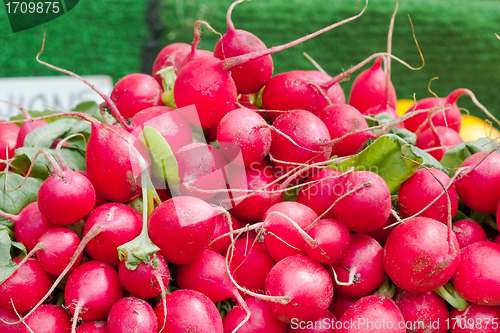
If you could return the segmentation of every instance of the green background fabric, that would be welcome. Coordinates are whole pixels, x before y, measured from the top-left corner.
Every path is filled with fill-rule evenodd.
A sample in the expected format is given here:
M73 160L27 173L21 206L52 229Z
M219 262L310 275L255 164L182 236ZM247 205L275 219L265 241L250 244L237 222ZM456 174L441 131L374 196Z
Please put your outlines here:
M115 81L129 73L148 70L156 52L151 44L157 43L156 50L172 42L191 42L193 35L193 24L196 19L206 19L218 32L225 33L225 15L231 0L161 0L156 1L82 0L73 10L62 17L41 26L15 34L11 33L5 13L0 13L0 77L20 76L58 75L51 70L37 64L34 58L40 47L43 31L47 32L46 50L43 56L45 60L83 75L100 74L111 75ZM446 1L424 0L401 0L397 14L393 39L393 54L417 68L421 63L412 35L408 13L414 23L416 37L425 58L425 68L416 72L392 61L392 79L399 98L411 98L415 92L417 99L431 96L427 88L431 78L440 77L431 84L432 91L443 97L456 88L469 88L490 111L500 117L500 41L494 34L500 34L500 0L450 0ZM332 76L358 63L373 53L386 51L388 29L395 2L387 0L371 0L365 14L360 18L295 47L274 55L275 73L296 69L315 69L302 53L307 52ZM251 0L237 5L232 13L235 27L250 31L261 38L267 46L280 45L353 15L358 4L357 0ZM218 36L204 28L200 48L212 49ZM459 99L459 106L468 109L474 114L484 117L483 113L465 96ZM352 78L341 84L348 97ZM149 31L146 22L150 24Z

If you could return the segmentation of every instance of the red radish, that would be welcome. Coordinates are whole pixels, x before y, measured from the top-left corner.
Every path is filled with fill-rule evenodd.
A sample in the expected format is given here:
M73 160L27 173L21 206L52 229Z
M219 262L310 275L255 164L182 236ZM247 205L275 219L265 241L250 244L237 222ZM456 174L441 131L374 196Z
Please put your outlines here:
M37 308L24 322L19 331L19 333L68 333L71 329L71 318L67 310L65 310L62 306L58 306L49 304L44 304Z
M115 268L119 267L120 261L118 255L117 247L126 243L137 237L141 232L143 224L141 215L133 209L123 204L117 203L106 203L95 209L88 217L83 232L83 236L87 235L94 226L99 225L100 232L89 241L85 248L86 252L92 259L104 262Z
M65 167L61 170L54 158L44 150L40 150L49 161L54 173L43 182L38 192L37 198L38 206L42 215L51 223L65 226L76 222L89 214L94 207L96 198L94 187L87 177L76 171L70 170Z
M226 181L224 169L227 163L221 152L212 146L202 143L192 143L181 148L175 156L177 162L180 181L179 189L182 194L188 196L192 196L204 200L211 198L217 194L216 190L221 190L226 188Z
M368 131L368 126L366 121L361 113L353 107L347 104L334 104L326 107L318 113L319 118L324 122L328 129L331 138L335 142L332 148L331 155L343 156L352 155L358 153L366 143L369 138L374 136L373 132ZM350 135L344 138L341 137L360 130L366 130L366 131ZM335 140L335 139L343 138L340 140Z
M318 86L326 81L331 80L331 77L322 80L314 79L304 71L291 71L289 72L281 73L274 76L270 79L263 91L262 96L262 106L265 110L270 119L273 121L284 112L273 112L273 110L287 111L297 109L309 111L317 115L323 109L331 102L345 102L345 98L341 89L336 93L340 95L339 97L333 96L335 101L330 100L325 88Z
M228 160L238 164L244 161L244 166L248 167L255 163L261 162L269 153L271 146L271 131L267 126L266 121L257 113L249 109L241 108L232 111L225 115L220 122L217 128L217 138L222 153ZM235 158L241 153L242 159Z
M265 229L265 241L266 247L274 260L278 262L287 257L298 254L306 255L305 248L305 242L303 236L291 222L292 221L296 223L298 227L304 229L315 221L317 217L313 210L306 206L296 202L289 201L276 204L269 208L263 218ZM282 214L288 217L288 219L281 215Z
M144 300L132 297L125 297L117 301L110 309L107 319L107 331L113 333L130 333L134 332L149 333L158 333L158 325L156 316L151 305Z
M14 228L16 240L24 245L27 251L30 252L35 247L38 242L38 239L49 229L57 227L57 225L50 223L40 212L37 201L29 204L17 215L10 214L0 211L0 216L8 219L14 222Z
M220 314L212 301L206 296L196 291L195 290L175 290L166 297L167 318L164 314L163 302L158 302L154 309L158 322L158 329L164 332L181 333L192 331L199 333L223 333L223 326ZM189 315L185 312L189 308Z
M34 258L30 258L21 266L8 278L0 284L0 307L11 312L15 310L19 313L24 314L33 308L44 296L50 289L56 278L43 269L38 260ZM11 260L17 265L23 260L17 257Z
M500 268L498 265L500 258L500 245L496 243L491 242L482 241L470 245L462 250L460 261L453 275L452 281L454 286L460 295L470 302L480 305L491 306L496 306L500 305Z
M165 139L169 145L173 153L177 153L179 149L191 143L193 139L193 135L191 127L189 123L181 114L181 111L165 106L155 106L143 110L133 116L132 121L135 127L132 132L134 136L138 136L143 130L145 126L149 126L155 128Z
M229 221L228 222L226 214L218 214L215 219L215 228L210 243L207 248L208 249L221 254L225 255L231 243L231 240L229 236L224 237L219 239L214 242L213 241L222 235L226 234L230 232ZM231 216L231 221L233 230L234 230L246 227L244 223Z
M456 180L455 184L458 196L469 208L484 213L492 213L496 212L500 201L500 173L497 171L500 170L500 153L494 152L489 155L478 165L470 172L463 177ZM487 152L479 152L470 156L462 163L460 167L473 167Z
M428 150L428 153L439 161L441 160L445 152L451 149L455 146L459 144L464 142L460 135L454 130L448 127L440 126L435 126L437 127L427 129L421 132L417 135L417 139L416 146L424 150ZM433 149L440 147L444 147L440 149Z
M340 292L345 295L353 297L358 297L367 295L375 291L383 282L386 275L383 262L383 250L380 244L372 238L363 234L352 234L349 248L345 256L336 263L327 267L327 270L332 278L335 290Z
M24 142L27 135L37 128L47 125L47 122L43 120L35 120L30 122L26 122L21 125L17 138L17 142L15 147L16 149L24 146ZM4 101L6 103L16 106L23 114L25 119L32 119L32 117L27 110L20 105L12 102ZM1 154L6 151L5 149L1 149L0 154L0 159L3 159ZM9 157L13 157L13 155L9 154ZM0 138L0 143L2 140ZM4 130L2 129L0 132ZM1 148L1 143L0 147Z
M321 87L326 90L326 94L332 103L335 104L339 103L341 104L345 104L345 95L341 87L338 82L331 85L332 77L325 73L318 71L314 70L302 71L297 70L291 71L301 75L305 78L309 80L318 85L327 84ZM319 108L317 111L321 111Z
M269 332L278 333L287 333L287 325L276 318L270 313L265 302L252 298L248 298L246 302L251 313L250 319L242 326L238 329L237 333L265 333ZM230 310L225 316L223 321L224 333L232 333L237 326L244 320L247 314L245 310L241 306L237 305Z
M364 115L370 107L379 105L385 102L392 108L396 110L396 93L391 81L389 81L389 84L386 88L386 75L381 67L383 59L383 57L378 57L371 68L362 72L357 76L352 85L348 104L352 106Z
M409 107L405 114L411 113L412 111L436 108L432 112L431 120L434 126L445 126L451 128L457 132L460 131L462 119L461 118L461 114L456 102L462 94L468 94L468 89L456 89L447 96L443 98L433 97L426 98L418 101L413 105ZM404 127L412 132L423 131L431 126L428 120L430 111L415 115L404 121Z
M252 195L238 202L230 211L238 219L252 223L262 221L265 213L271 207L276 204L282 202L283 195L280 186L277 182L276 169L273 165L265 160L251 166L246 169L246 181L242 179L242 184L245 184L247 188ZM242 196L242 192L235 192L234 196L238 197Z
M119 299L123 297L123 288L119 281L118 274L112 267L105 263L97 261L89 261L79 266L68 278L65 289L65 301L67 308L73 316L73 323L72 332L75 328L79 317L85 322L90 321L102 320L106 318L111 308Z
M441 222L425 217L414 217L395 227L389 236L384 247L384 266L391 280L399 287L408 291L424 293L434 290L444 285L452 276L460 260L460 252L458 243L454 234Z
M245 302L239 293L237 288L228 275L228 271L226 267L226 258L218 253L206 249L202 254L192 261L178 267L176 278L178 285L181 289L186 289L195 290L207 296L215 303L230 298L236 299L237 303L247 309ZM230 264L229 271L233 275L234 268Z
M398 196L398 202L400 214L403 218L407 218L416 214L420 213L419 216L428 217L446 223L448 218L448 199L442 185L449 186L450 178L445 173L434 168L428 169L421 169L416 172L409 178L401 184ZM458 207L458 201L457 194L454 184L447 189L451 204L451 218L455 217ZM438 178L440 182L434 178L431 172ZM429 206L434 199L438 199L433 204ZM420 211L426 208L423 212Z
M139 112L150 107L164 105L161 98L162 92L162 88L154 78L149 75L140 73L135 73L127 75L119 80L115 85L111 93L110 98L113 101L123 117L130 118Z
M451 333L493 333L498 332L499 324L498 322L500 317L500 307L496 306L487 306L472 304L470 304L466 309L461 311L455 308L451 309L449 320L448 320Z
M255 293L264 293L266 278L269 272L276 263L264 246L264 244L256 241L252 238L241 238L236 240L231 252L231 263L234 268L234 276L240 286Z
M195 60L187 64L181 68L175 81L174 88L174 99L177 106L182 107L195 103L198 113L197 118L189 117L190 122L195 123L199 120L201 123L201 127L207 129L219 123L223 116L235 108L238 92L235 83L231 76L231 69L255 59L261 58L273 53L286 49L303 42L331 29L353 20L363 14L366 5L359 14L338 23L336 23L311 34L284 45L275 47L265 50L260 50L221 60L217 58L206 57Z
M355 191L339 200L333 208L335 214L340 221L353 231L363 233L375 230L382 226L388 219L391 211L391 194L387 184L382 177L375 173L370 171L354 171L342 177L339 181L344 190L340 195L344 195L351 191ZM356 206L356 210L351 208ZM357 189L363 185L364 187Z
M448 333L448 327L449 313L446 301L443 300L439 295L434 292L420 293L409 292L398 288L393 298L393 299L403 315L405 322L414 324L413 330L410 332L421 333L429 332L440 333Z
M80 239L76 233L66 228L58 227L47 230L39 239L38 243L32 251L35 252L41 266L49 273L56 276L61 274L69 263L77 248L80 243ZM81 263L83 256L82 252L66 274L70 273Z
M143 299L148 299L156 297L162 293L162 289L164 289L168 286L170 278L170 274L166 261L160 253L152 255L148 264L141 263L133 270L128 269L125 264L125 260L120 262L118 273L121 284L124 286L125 290L135 297ZM156 263L156 267L152 266Z
M322 266L306 256L300 255L294 255L286 258L280 261L271 269L265 283L265 287L266 295L277 296L288 296L292 300L286 304L282 304L275 302L268 302L268 308L273 315L284 323L292 323L293 318L300 321L314 320L320 317L327 309L331 302L333 294L332 282L327 272Z
M0 119L0 160L4 160L8 158L7 157L11 158L14 156L14 152L16 148L18 135L20 131L20 127L16 125L11 123L7 124L1 124L1 122L5 122ZM5 166L4 163L0 163L0 168L2 168L2 172Z
M314 260L323 265L330 265L336 263L344 257L348 251L351 240L348 228L338 220L334 219L321 219L315 223L313 227L308 229L307 233L316 241L317 245L314 249L307 242L305 248L307 254Z
M395 226L396 220L396 219L392 214L383 226L373 231L366 233L365 234L373 238L378 241L381 245L384 245L390 233Z
M15 324L10 323L14 323L18 321L18 317L17 316L13 310L9 311L4 309L0 307L0 331L4 333L18 333L20 328L23 324L19 322Z
M296 332L299 333L329 333L334 331L336 319L334 315L327 310L322 316L317 319L313 321L301 321L303 322L293 320L287 332L290 333Z
M183 196L179 196L171 199L163 203L153 210L148 219L148 233L151 240L160 248L160 252L165 258L169 262L176 264L184 264L190 262L200 255L209 243L215 227L215 218L219 213L216 208L201 200L193 197Z
M197 47L200 40L201 29L199 26L202 24L206 25L210 29L214 31L210 25L206 22L201 20L195 21L194 30L194 38L191 47L191 52L188 54L186 56L180 65L180 68L189 62L199 58L206 57L213 57L213 52L205 50L198 50Z
M76 333L108 333L107 329L107 325L106 321L93 321L89 322L83 323L76 328Z
M294 112L283 114L274 121L273 127L280 132L272 131L272 142L270 152L272 158L276 160L276 164L283 172L287 172L300 165L317 163L326 161L330 157L331 149L328 145L331 138L328 129L322 120L315 115L309 112L299 110L295 110ZM282 133L288 136L289 138L285 137ZM290 141L290 137L295 142Z
M179 70L181 64L184 59L191 51L191 45L184 43L174 43L170 44L163 48L157 56L154 62L152 72L153 72L153 76L158 83L158 84L162 85L162 76L157 72L167 67L173 66L175 73Z
M393 300L383 295L370 295L362 298L350 307L346 311L337 321L337 332L342 333L360 332L361 333L371 333L375 331L383 333L393 332L402 333L406 332L406 324L400 310L397 307Z
M215 57L222 60L258 51L264 51L268 48L257 36L247 31L235 28L231 19L231 15L235 5L244 1L239 0L232 3L228 9L226 21L227 23L227 31L215 45L214 52ZM231 68L231 74L238 92L242 94L249 94L258 92L261 88L265 86L273 74L273 63L271 55L267 55L247 62L241 65Z
M304 185L298 193L297 202L304 204L314 210L316 214L320 215L324 218L336 218L332 205L341 193L342 192L342 188L339 183L339 177L341 173L340 171L333 169L321 169L305 181Z
M336 318L340 318L348 308L361 298L359 297L353 297L345 295L335 290L332 301L328 309Z
M472 220L459 220L453 224L453 230L456 236L458 242L461 249L466 247L474 243L487 240L486 234L483 228L476 222Z

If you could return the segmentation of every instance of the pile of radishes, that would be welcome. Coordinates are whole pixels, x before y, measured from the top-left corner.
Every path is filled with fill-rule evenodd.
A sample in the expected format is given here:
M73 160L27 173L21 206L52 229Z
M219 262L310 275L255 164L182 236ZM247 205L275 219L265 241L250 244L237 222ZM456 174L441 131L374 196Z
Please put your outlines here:
M274 75L271 55L360 17L366 8L350 18L282 46L268 49L256 35L234 27L230 15L238 0L227 11L227 33L221 37L213 52L197 49L202 24L213 30L205 21L196 22L193 44L176 43L166 46L157 56L152 74L130 74L118 81L109 97L93 87L104 99L98 114L74 111L33 118L24 110L25 120L0 123L0 209L5 222L0 223L0 332L154 333L159 332L500 332L500 164L499 141L486 138L465 144L459 134L462 118L456 100L465 93L498 124L468 89L457 89L444 98L433 97L417 100L401 118L396 111L396 92L390 80L390 58L400 60L391 55L390 48L333 77L322 71L298 70ZM375 58L373 65L356 76L347 100L339 82ZM40 60L41 51L36 58L40 63L83 80L77 75ZM54 135L53 131L70 120L72 128ZM84 166L78 169L78 159L64 160L82 153ZM34 176L37 166L50 171L44 176ZM14 203L22 197L25 204L20 208Z

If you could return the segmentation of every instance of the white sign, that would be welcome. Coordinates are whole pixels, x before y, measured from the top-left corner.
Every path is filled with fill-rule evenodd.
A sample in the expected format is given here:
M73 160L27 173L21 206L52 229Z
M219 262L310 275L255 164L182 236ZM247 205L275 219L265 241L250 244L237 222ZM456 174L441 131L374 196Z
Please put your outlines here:
M103 102L103 99L87 85L75 78L70 76L58 76L56 77L30 77L8 78L0 78L0 100L4 100L16 103L21 105L28 110L39 111L54 108L61 111L69 111L81 102L94 101L99 104ZM112 77L104 75L96 76L84 76L82 77L94 85L105 94L109 96L113 88ZM0 103L0 118L5 120L20 113L19 109L14 106L4 103Z

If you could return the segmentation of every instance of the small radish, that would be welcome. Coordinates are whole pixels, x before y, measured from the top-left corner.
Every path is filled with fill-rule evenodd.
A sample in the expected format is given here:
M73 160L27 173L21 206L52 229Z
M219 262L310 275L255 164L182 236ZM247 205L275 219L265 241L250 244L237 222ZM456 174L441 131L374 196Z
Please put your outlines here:
M452 279L453 285L461 296L467 300L475 304L489 306L496 306L500 305L500 268L497 263L500 259L500 245L496 243L483 241L477 242L463 249L461 253L461 257Z
M149 333L158 333L158 324L156 316L151 305L142 299L131 297L125 297L117 301L111 308L107 317L107 330L111 333L130 333L134 332Z
M332 282L327 272L322 266L306 256L300 255L294 255L286 258L280 261L271 269L265 283L265 287L266 295L277 296L286 296L290 298L290 302L286 304L282 304L275 302L268 302L268 308L274 316L283 322L290 324L293 319L301 321L314 320L320 317L327 309L332 299L333 293Z
M45 304L37 308L24 322L19 331L19 333L68 333L71 329L71 318L68 311L61 306Z
M460 249L454 233L450 231L446 225L433 219L424 217L414 217L395 227L389 236L384 247L384 266L388 275L397 286L408 291L424 293L434 290L444 285L453 275L460 260Z
M224 168L227 164L226 160L219 150L210 145L203 143L192 143L181 148L175 156L178 167L180 182L179 191L186 196L192 196L202 200L206 200L216 195L218 190L226 189L226 180Z
M65 289L65 300L66 306L73 316L73 320L72 331L74 332L78 318L80 318L85 322L106 319L111 308L119 299L123 297L123 288L119 281L118 274L112 267L105 263L97 261L89 261L79 266L68 278Z
M49 222L40 212L37 201L29 204L21 211L19 215L13 215L0 211L0 216L8 219L14 222L14 226L16 240L24 245L27 251L30 252L35 247L38 242L38 239L49 229L57 227L57 225Z
M108 333L107 328L107 322L105 321L93 321L89 322L83 323L76 328L76 333Z
M30 258L17 270L8 278L0 284L0 307L9 311L16 311L23 314L31 310L44 296L50 289L56 278L45 271L36 258ZM17 265L23 260L17 257L11 260Z
M94 207L96 198L94 187L87 177L76 171L69 170L62 161L63 169L61 169L53 157L44 150L40 150L49 161L54 173L43 182L38 192L37 198L38 206L42 215L51 223L65 226L76 222L89 214Z
M150 107L164 105L161 98L162 92L162 88L154 78L149 75L140 73L135 73L127 75L119 80L115 85L111 93L110 98L113 101L123 117L130 118L139 112Z
M470 304L467 308L461 311L453 307L450 312L450 316L448 320L451 333L493 333L498 332L498 323L500 316L500 307L496 306L489 306Z
M265 284L266 277L276 262L265 248L263 243L257 242L252 238L241 238L236 240L231 252L231 263L234 268L234 276L240 286L253 292L264 294Z
M24 146L24 142L27 135L35 129L43 126L47 125L47 122L43 120L34 120L36 121L26 122L22 124L17 137L16 149ZM26 109L20 105L16 103L5 101L1 101L15 106L23 113L25 119L32 119L32 117ZM13 157L10 153L8 157ZM4 152L0 152L0 155ZM1 149L1 143L0 147ZM5 149L2 150L5 151ZM1 138L0 141L1 142Z
M247 188L252 195L245 198L237 203L230 211L238 219L252 223L262 221L265 213L271 207L276 204L282 202L283 194L279 183L277 183L276 169L273 164L264 160L259 163L253 164L246 169L246 178L242 182ZM245 193L235 191L234 195L237 199Z
M432 112L432 116L427 112L421 113L413 116L404 121L404 127L412 132L421 132L431 126L427 119L431 116L430 120L431 120L434 126L445 126L451 128L457 132L460 131L462 119L461 114L456 102L462 94L468 94L468 89L456 89L447 96L443 98L433 97L426 98L418 101L413 105L408 108L405 114L408 114L414 111L435 108Z
M169 200L156 207L150 215L147 223L149 237L160 249L160 253L164 256L167 261L176 264L184 264L190 262L200 255L209 243L215 227L215 218L219 213L216 208L201 200L193 197L185 196L179 196Z
M184 43L174 43L170 44L163 48L157 56L154 62L152 71L153 76L157 82L161 85L163 80L161 75L157 72L159 71L166 68L166 67L173 66L175 73L179 70L181 64L184 59L191 51L191 45Z
M500 170L500 153L496 152L492 152L470 172L463 177L456 180L455 185L458 196L469 208L484 213L492 213L496 212L500 201L500 173L497 171ZM488 152L479 152L470 156L462 163L460 167L467 167L471 168L485 156Z
M156 297L162 293L162 288L163 290L169 285L170 273L167 264L161 253L153 254L148 264L140 263L135 270L128 269L125 264L125 260L120 262L118 273L121 284L124 286L125 290L135 297L143 299L150 299ZM152 266L156 263L156 267Z
M14 124L1 124L1 122L5 122L0 119L0 160L5 160L7 157L12 158L17 145L17 139L20 131L20 127ZM5 165L4 163L0 163L0 168L4 169Z
M182 333L188 332L207 333L223 333L223 326L220 314L212 301L206 296L194 290L182 289L171 292L166 298L166 302L167 314L165 319L163 301L158 302L154 309L158 322L158 330L163 332ZM185 312L189 309L189 313Z
M118 254L117 247L126 243L137 237L141 232L143 224L141 215L133 209L123 204L117 203L106 203L95 209L88 217L83 232L83 237L89 233L92 228L99 227L100 232L91 239L87 244L85 248L86 252L92 259L104 262L115 268L119 267L120 262Z
M287 332L290 333L329 333L334 331L335 327L336 318L331 312L327 310L322 316L313 321L303 321L293 320Z
M363 233L372 231L382 226L388 220L391 210L391 194L387 184L382 177L375 173L370 171L354 171L342 177L340 183L343 187L343 193L340 195L344 195L354 190L354 192L340 199L333 208L334 212L338 219L350 229L354 231ZM356 210L351 208L356 206Z
M476 222L472 220L459 220L453 224L453 230L456 236L458 242L461 249L466 247L474 243L487 240L486 234L483 228Z
M366 5L359 14L340 22L336 23L311 34L284 45L275 47L265 50L260 50L221 60L217 58L204 57L193 61L187 64L181 68L175 81L174 88L174 99L177 106L182 107L195 103L198 113L197 117L188 117L189 122L195 123L199 120L202 128L207 129L219 123L223 116L235 108L238 92L235 83L231 76L231 69L255 59L261 58L273 53L286 49L303 42L329 30L353 20L363 14Z
M315 221L318 217L314 211L305 205L291 201L286 201L274 205L268 209L263 218L265 230L265 241L266 247L273 258L278 262L287 257L298 254L305 255L305 242L303 236L291 222L293 221L300 228L304 229Z
M271 131L267 126L266 121L257 113L249 109L241 108L232 111L225 115L220 122L217 128L217 138L222 154L230 161L237 163L243 161L245 167L249 167L254 163L260 163L268 154L271 147ZM242 159L235 158L241 153Z
M370 107L379 105L386 101L391 108L396 109L396 95L394 87L390 81L388 86L386 86L386 75L381 67L383 59L382 57L378 57L371 68L360 73L353 82L349 98L348 104L352 106L364 115ZM388 94L386 99L386 93ZM388 89L387 92L384 90Z
M435 126L437 127L427 129L417 134L417 140L415 145L419 148L428 151L428 153L439 161L441 160L445 152L451 149L457 145L464 142L460 135L454 130L448 127L442 126ZM443 148L437 149L433 149L441 147Z
M434 292L420 293L409 292L402 289L398 288L393 298L393 299L403 315L405 322L412 323L418 327L413 328L412 332L419 333L431 332L438 333L448 333L448 327L449 313L446 301L443 300L439 295Z
M352 234L348 250L344 257L332 265L327 266L327 270L332 277L334 289L345 295L353 297L358 297L367 295L375 291L383 282L386 275L383 262L383 250L381 245L371 237L363 234Z
M348 228L338 220L334 219L321 219L315 223L313 227L307 229L307 233L316 241L317 245L314 249L307 242L305 248L307 254L314 260L323 265L330 265L336 263L344 257L348 251L351 240Z
M265 333L269 332L278 333L287 333L287 325L273 316L269 311L265 302L252 298L245 300L251 313L250 319L242 326L238 329L237 333ZM232 333L237 326L243 321L247 314L245 310L241 306L237 305L228 312L223 321L224 333Z
M322 218L336 218L332 205L335 201L342 193L343 188L339 183L341 172L334 169L321 169L305 181L304 185L300 190L298 194L297 201L313 209L317 214L322 216Z
M370 333L374 332L389 333L389 332L402 333L406 332L406 324L403 316L393 300L383 295L370 295L362 298L350 307L346 311L338 320L337 332L342 333L352 333L356 332L363 333Z
M247 31L235 28L231 18L232 11L237 4L243 2L243 0L239 0L232 3L228 9L226 19L227 27L227 31L216 44L214 50L214 56L222 60L258 51L264 51L268 48L257 36ZM271 55L267 55L253 60L238 66L231 68L231 74L238 92L242 94L250 94L258 92L261 88L265 86L273 74L273 63Z
M221 254L225 255L231 243L231 240L229 236L222 238L217 239L220 236L226 234L230 232L230 228L229 223L225 214L218 214L215 219L215 227L214 232L211 238L210 243L207 248L208 249ZM240 229L245 227L245 223L242 222L231 216L232 230ZM216 238L217 240L214 242Z
M145 126L153 127L163 136L169 145L173 153L177 153L179 149L189 144L193 141L193 133L189 122L181 115L180 111L166 106L156 106L145 109L134 115L131 119L135 127L132 131L134 136L138 136L143 130Z
M328 145L331 138L328 129L322 120L317 116L309 112L299 110L295 110L297 111L280 115L274 122L273 127L280 132L273 131L270 153L278 168L286 172L290 171L298 165L311 164L328 160L331 153L331 149ZM294 142L293 144L288 138L291 138ZM290 137L286 138L282 133Z
M450 179L444 172L433 168L421 169L416 172L409 178L401 184L398 196L398 204L400 213L403 218L407 218L420 212L419 216L428 217L442 222L447 224L448 214L448 200L443 188L442 183L445 187L449 185ZM451 218L455 217L458 207L458 201L457 194L454 184L447 189L451 204ZM431 172L435 175L440 182L434 178ZM436 198L438 199L433 204L429 206Z
M369 138L374 137L374 134L368 130L368 126L366 121L361 113L353 107L347 104L333 104L326 107L318 113L319 118L324 122L328 129L331 138L335 142L332 148L332 155L342 156L353 155L359 152L366 143ZM361 130L367 130L365 131L354 134L344 137L350 133Z
M373 238L378 241L381 245L384 245L390 233L395 226L396 220L396 219L392 214L387 221L380 227L379 228L365 234Z
M354 303L360 299L360 297L353 297L345 295L335 290L334 295L332 301L328 309L336 318L340 318L348 308L354 304Z

